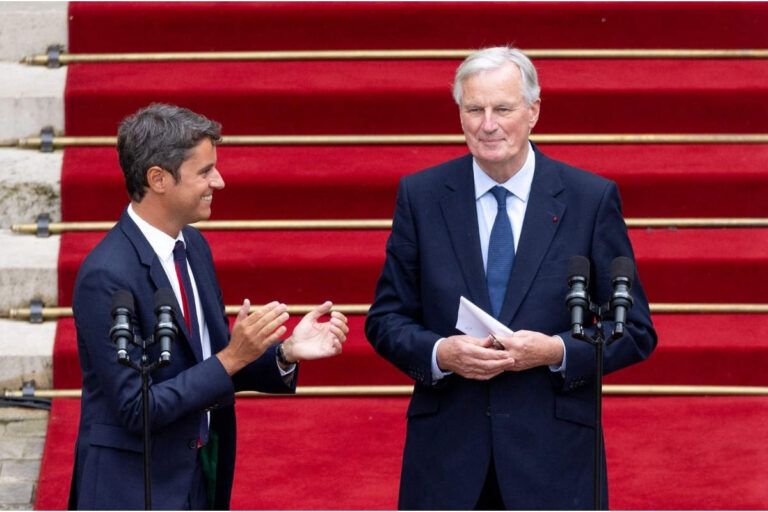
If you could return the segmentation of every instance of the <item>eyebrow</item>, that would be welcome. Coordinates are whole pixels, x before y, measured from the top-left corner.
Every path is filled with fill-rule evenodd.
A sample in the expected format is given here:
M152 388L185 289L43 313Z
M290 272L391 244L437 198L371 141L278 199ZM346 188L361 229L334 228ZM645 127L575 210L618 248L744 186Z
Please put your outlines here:
M211 163L198 170L198 174L202 174L210 170L215 167L216 163L214 162L215 163Z

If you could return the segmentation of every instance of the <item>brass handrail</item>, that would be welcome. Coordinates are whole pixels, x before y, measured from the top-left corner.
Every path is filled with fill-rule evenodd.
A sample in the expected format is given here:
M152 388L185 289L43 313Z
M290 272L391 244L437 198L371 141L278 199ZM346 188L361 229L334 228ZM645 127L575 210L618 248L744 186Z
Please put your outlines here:
M650 303L650 309L652 314L768 314L768 304L756 303ZM72 317L72 307L43 307L40 313L42 320L53 320ZM370 304L335 304L332 309L348 315L365 315L368 311ZM5 317L14 320L27 320L32 316L31 308L11 308L6 311L0 311L0 317ZM316 305L287 305L288 313L294 315L304 315L313 309ZM225 310L227 315L235 315L240 311L241 305L226 305Z
M610 396L768 396L768 387L758 386L679 385L614 385L604 384L603 389L603 395ZM370 397L393 396L408 396L412 395L413 385L361 385L359 386L297 386L295 394L273 394L250 391L243 391L235 394L240 398L274 398L319 397L353 397L366 396ZM32 397L37 398L81 398L81 389L59 389L57 390L35 390ZM22 391L5 390L3 396L9 398L19 398L24 396Z
M203 230L323 230L378 230L391 228L391 220L387 219L325 219L283 220L258 220L202 221L192 224L197 228ZM116 223L111 221L89 221L85 222L52 222L48 224L49 233L56 234L67 232L103 231L111 229ZM11 226L11 230L18 233L29 234L37 233L37 224L19 224Z
M247 230L386 230L391 228L391 219L276 219L274 220L237 220L201 221L192 225L201 230L217 230L222 231ZM628 218L624 220L628 227L633 229L652 228L761 228L768 227L768 218ZM49 234L58 234L69 232L107 231L116 224L112 221L83 221L81 222L52 222L47 225ZM11 224L11 231L21 234L36 234L39 228L35 223Z
M308 60L386 60L409 59L413 60L432 59L463 59L476 50L470 49L421 49L377 50L349 49L345 50L254 51L176 52L76 53L61 52L56 54L54 64L49 54L41 54L24 57L20 63L32 65L57 65L95 63L155 62L182 61L285 61ZM534 60L555 59L759 59L768 58L768 49L527 49L525 54Z
M232 146L292 145L296 146L315 145L464 145L464 136L459 134L393 134L391 135L231 135L222 137L221 145ZM650 134L532 134L530 139L539 144L761 144L768 143L768 134L758 133L732 134L675 134L654 133ZM52 149L59 149L67 147L91 147L112 146L116 144L116 136L53 136L49 143ZM26 149L40 149L43 145L43 138L37 135L23 138L0 141L0 147L14 147Z

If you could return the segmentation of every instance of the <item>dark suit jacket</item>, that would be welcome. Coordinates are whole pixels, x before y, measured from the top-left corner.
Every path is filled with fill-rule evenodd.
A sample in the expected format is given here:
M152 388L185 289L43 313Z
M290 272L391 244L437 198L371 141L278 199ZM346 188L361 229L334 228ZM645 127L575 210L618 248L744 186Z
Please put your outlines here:
M462 295L491 312L479 240L471 154L403 178L400 182L391 235L387 243L386 260L366 322L366 335L378 353L417 381L409 408L399 504L402 509L472 509L476 503L493 454L505 504L512 508L535 509L593 508L594 347L570 336L570 315L566 306L568 259L581 254L592 261L591 299L603 303L610 297L610 261L619 256L633 256L615 183L550 159L536 149L536 164L529 201L500 320L514 330L525 329L563 337L567 358L564 377L544 366L520 372L506 372L486 382L466 379L454 374L432 385L431 353L437 339L455 334L459 299ZM646 358L657 344L643 288L636 276L632 290L635 303L629 314L626 335L606 348L604 368L606 374Z
M111 296L119 289L129 290L135 298L135 332L145 338L152 334L156 320L153 301L155 290L171 286L157 255L125 211L119 222L90 253L79 270L74 292L73 307L77 333L79 358L83 376L81 416L69 506L85 509L144 509L143 478L142 405L139 373L116 363L116 348L108 336L111 325ZM234 471L235 439L234 391L241 389L255 389L272 392L291 392L279 374L273 347L259 359L230 379L217 357L201 360L200 350L191 348L185 321L179 320L179 336L172 348L172 361L169 366L155 370L151 375L149 398L152 439L152 505L159 509L186 509L198 453L196 442L202 414L211 409L211 427L220 437L215 508L228 508ZM198 230L188 226L183 229L190 265L195 277L209 333L213 355L224 348L229 340L229 328L209 246ZM132 361L139 361L141 350L133 345L129 351ZM150 360L157 360L160 348L156 344L149 350ZM176 318L183 319L178 304L174 304Z

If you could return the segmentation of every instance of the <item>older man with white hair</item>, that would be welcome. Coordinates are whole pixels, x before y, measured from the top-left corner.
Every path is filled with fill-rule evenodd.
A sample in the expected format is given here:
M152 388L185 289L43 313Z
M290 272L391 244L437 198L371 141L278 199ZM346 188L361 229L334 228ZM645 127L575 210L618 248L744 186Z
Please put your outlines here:
M541 113L537 72L529 59L517 49L496 46L473 53L457 69L453 91L470 154L401 179L386 259L366 323L366 334L376 351L416 381L409 411L398 506L404 509L580 509L593 507L594 386L595 348L571 336L569 312L564 300L568 292L568 259L578 254L591 260L593 280L589 290L595 302L607 302L610 292L609 268L614 257L633 257L616 183L546 157L528 138ZM643 288L634 275L633 306L627 317L625 334L605 349L604 370L606 374L647 358L657 342ZM462 334L455 328L460 297L466 297L515 332L511 337L476 337ZM604 475L602 506L608 506Z

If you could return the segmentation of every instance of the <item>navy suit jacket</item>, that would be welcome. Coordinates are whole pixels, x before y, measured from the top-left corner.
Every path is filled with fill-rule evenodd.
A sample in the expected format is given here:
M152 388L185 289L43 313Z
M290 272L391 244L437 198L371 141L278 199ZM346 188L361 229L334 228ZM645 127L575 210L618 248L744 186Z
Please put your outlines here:
M402 470L399 507L406 509L471 509L476 505L492 455L506 507L528 509L593 508L594 347L570 336L570 316L566 305L568 260L576 254L592 260L591 298L598 303L606 302L610 294L610 263L616 256L634 257L622 214L618 188L613 182L548 158L536 149L536 163L530 196L500 320L514 330L525 329L563 337L567 355L565 375L540 367L518 372L506 372L488 381L469 380L453 374L433 384L431 365L432 348L439 338L459 334L455 327L460 296L465 296L486 311L491 312L479 239L471 154L403 178L400 182L391 234L387 242L385 263L366 322L366 334L376 351L417 381L407 413L408 423ZM629 314L625 336L606 347L604 369L606 374L646 358L656 345L647 300L636 274L632 293L635 303Z
M154 250L125 211L119 222L90 253L79 270L74 292L73 309L77 331L78 351L83 377L81 414L69 507L84 509L144 509L141 378L137 372L116 363L116 349L109 336L111 324L111 296L119 289L129 290L135 298L134 332L145 339L152 334L156 320L154 309L154 292L160 288L170 288L170 283ZM202 361L201 349L191 347L185 322L180 320L177 341L172 345L172 363L151 373L149 403L152 437L152 506L158 509L187 509L198 452L195 446L202 415L211 410L211 429L220 437L215 508L224 510L229 506L235 459L235 435L234 392L240 389L254 389L276 393L293 391L284 382L277 367L274 346L259 359L230 378L216 356ZM229 328L209 246L198 230L188 226L183 229L189 263L194 274L214 354L223 349L229 341ZM132 361L139 361L141 349L132 345L129 351ZM149 351L150 360L158 360L159 348L156 343ZM173 306L177 320L184 318L177 303Z

